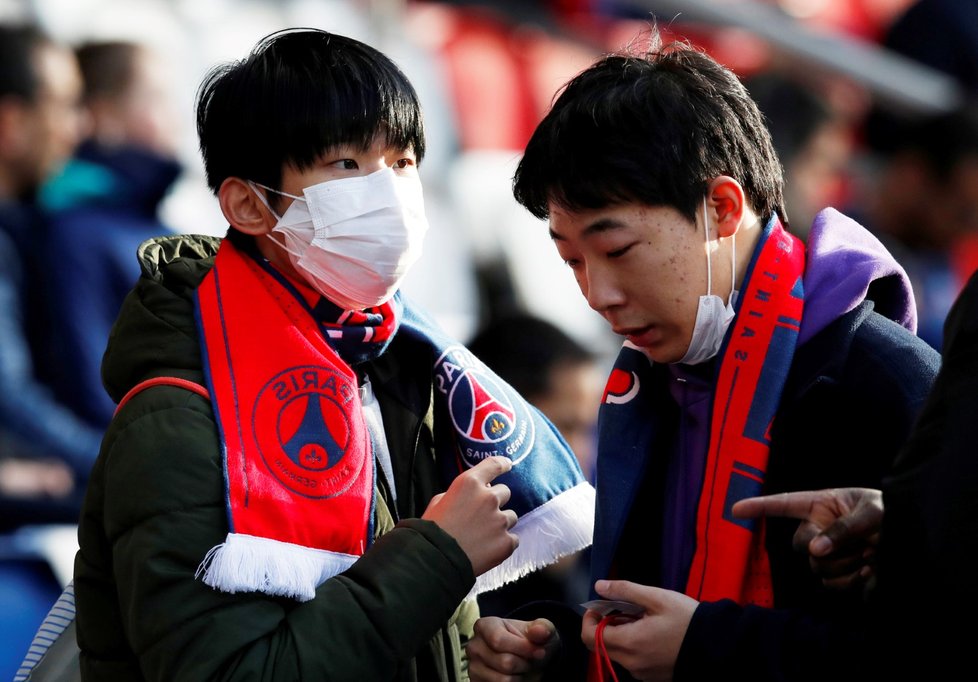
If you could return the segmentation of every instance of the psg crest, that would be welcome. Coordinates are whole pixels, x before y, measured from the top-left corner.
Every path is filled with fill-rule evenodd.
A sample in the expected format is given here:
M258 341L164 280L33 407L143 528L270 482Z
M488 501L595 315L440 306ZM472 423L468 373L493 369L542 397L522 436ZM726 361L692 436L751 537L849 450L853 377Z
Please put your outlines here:
M516 464L531 451L534 440L534 424L526 406L509 386L501 380L468 350L461 346L453 346L444 352L435 364L436 389L445 394L458 441L459 456L470 467L491 456L507 456Z
M289 369L272 378L260 391L256 402L253 428L260 453L267 467L281 484L296 493L310 497L323 498L333 497L345 491L357 477L370 451L365 442L357 442L356 431L351 425L351 410L360 410L359 402L353 399L357 390L348 379L332 369L320 366L303 366Z

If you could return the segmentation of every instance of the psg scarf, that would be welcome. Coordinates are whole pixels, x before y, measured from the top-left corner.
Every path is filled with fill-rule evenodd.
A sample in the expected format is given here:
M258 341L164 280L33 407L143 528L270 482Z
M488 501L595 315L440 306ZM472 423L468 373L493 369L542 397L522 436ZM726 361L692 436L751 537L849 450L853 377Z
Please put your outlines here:
M705 473L696 513L694 553L684 592L703 602L725 598L770 607L773 600L768 559L764 545L764 521L736 519L729 512L735 501L761 493L767 470L770 430L796 346L803 305L804 245L774 220L767 225L746 276L746 287L738 302L739 309L721 350L711 416L711 426ZM615 552L648 459L668 455L653 450L658 424L652 409L658 391L667 390L652 379L649 359L638 349L627 343L621 350L608 381L599 414L599 435L595 542L592 552L592 580L612 577Z
M370 430L363 414L356 372L350 366L383 352L396 334L409 334L430 349L436 448L447 488L454 476L491 455L505 455L514 461L512 470L495 480L509 486L513 494L508 505L520 518L513 530L520 538L519 548L503 563L479 577L469 597L498 587L591 544L595 495L568 446L550 422L461 345L448 338L431 320L397 295L384 305L361 312L343 312L324 299L313 308L292 285L225 239L212 268L196 292L197 319L203 351L207 387L212 397L223 449L229 532L224 542L209 551L197 573L207 585L226 592L257 591L304 601L313 598L318 585L352 565L371 546L376 468L372 439L384 436ZM324 321L323 306L337 315Z

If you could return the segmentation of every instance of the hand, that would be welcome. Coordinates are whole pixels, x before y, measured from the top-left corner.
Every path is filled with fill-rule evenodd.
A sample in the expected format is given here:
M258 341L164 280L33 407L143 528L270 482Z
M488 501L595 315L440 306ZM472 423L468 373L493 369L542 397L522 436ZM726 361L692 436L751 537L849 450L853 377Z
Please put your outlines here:
M807 552L813 572L822 578L822 583L831 588L842 589L861 584L873 576L875 556L883 514L882 491L866 488L837 488L817 491L800 491L745 499L735 503L732 509L733 515L740 518L754 518L762 516L779 516L802 520L793 539L793 545L797 551Z
M508 531L515 525L517 518L515 511L500 509L510 498L510 489L504 484L490 485L491 481L512 468L512 461L506 457L494 456L486 459L456 477L446 492L433 497L423 515L423 519L433 521L456 540L471 562L475 576L479 575L501 563L514 552L518 544L518 537Z
M635 617L620 617L609 621L603 632L604 645L610 658L627 669L632 676L639 680L668 682L672 680L676 659L698 601L682 593L625 581L599 580L595 585L596 592L603 598L629 601L645 607L645 614ZM595 644L595 632L602 615L589 609L584 615L582 626L582 639L586 646L593 651Z
M57 498L66 496L74 489L74 477L70 468L57 460L35 460L11 458L0 460L0 493L13 497L36 498Z
M548 620L540 618L533 621L525 621L484 616L475 622L473 638L467 644L466 651L469 662L469 675L471 682L514 682L521 679L527 679L526 675L543 669L560 646L559 637L553 624Z

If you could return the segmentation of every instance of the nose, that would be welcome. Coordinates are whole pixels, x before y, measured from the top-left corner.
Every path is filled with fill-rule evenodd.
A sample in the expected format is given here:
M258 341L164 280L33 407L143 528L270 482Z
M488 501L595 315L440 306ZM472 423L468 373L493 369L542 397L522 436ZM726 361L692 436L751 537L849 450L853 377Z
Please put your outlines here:
M606 271L599 268L589 268L579 283L582 291L590 307L597 312L603 313L624 303L625 299L624 293L614 277Z
M380 156L371 159L363 165L363 170L368 174L370 174L388 167L389 165L384 156Z

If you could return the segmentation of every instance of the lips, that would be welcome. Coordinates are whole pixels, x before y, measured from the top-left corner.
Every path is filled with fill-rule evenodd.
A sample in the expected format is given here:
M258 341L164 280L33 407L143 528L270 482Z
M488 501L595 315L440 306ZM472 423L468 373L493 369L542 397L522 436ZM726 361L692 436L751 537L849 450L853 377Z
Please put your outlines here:
M626 337L630 343L640 347L651 345L654 339L655 333L655 328L652 324L642 327L613 327L613 331L618 335Z

